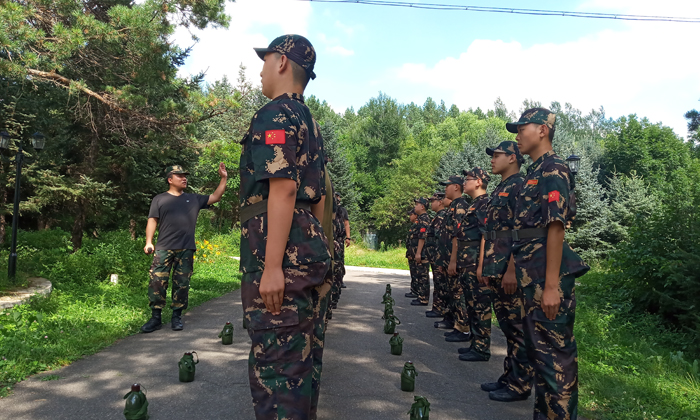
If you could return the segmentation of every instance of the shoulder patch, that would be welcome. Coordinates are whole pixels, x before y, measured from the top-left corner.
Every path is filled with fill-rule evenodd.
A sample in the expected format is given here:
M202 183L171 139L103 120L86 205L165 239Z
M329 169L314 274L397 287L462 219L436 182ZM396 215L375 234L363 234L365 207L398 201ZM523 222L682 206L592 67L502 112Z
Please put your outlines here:
M548 200L551 204L551 202L555 202L559 201L560 196L560 192L558 191L551 191L548 196L549 198Z
M426 228L421 228L420 231L420 233L425 233L426 232Z
M509 193L505 192L500 192L498 195L501 197L508 197L509 195Z
M277 130L269 130L265 131L265 145L280 144L285 144L285 131L281 129Z
M538 185L538 181L537 179L527 180L527 185Z

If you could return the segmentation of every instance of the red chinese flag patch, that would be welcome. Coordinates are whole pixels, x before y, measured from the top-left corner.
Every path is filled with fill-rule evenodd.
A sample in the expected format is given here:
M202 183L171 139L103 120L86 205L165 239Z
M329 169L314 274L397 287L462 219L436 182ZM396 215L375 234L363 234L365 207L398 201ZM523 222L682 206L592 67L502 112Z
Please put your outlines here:
M281 144L285 144L285 131L281 129L279 130L269 130L265 131L265 145Z
M558 191L553 191L549 193L548 197L549 197L548 201L551 203L552 202L558 202L560 197L560 192Z
M421 228L420 231L420 233L425 233L426 232L426 228Z
M485 225L488 221L488 217L485 217L484 220Z

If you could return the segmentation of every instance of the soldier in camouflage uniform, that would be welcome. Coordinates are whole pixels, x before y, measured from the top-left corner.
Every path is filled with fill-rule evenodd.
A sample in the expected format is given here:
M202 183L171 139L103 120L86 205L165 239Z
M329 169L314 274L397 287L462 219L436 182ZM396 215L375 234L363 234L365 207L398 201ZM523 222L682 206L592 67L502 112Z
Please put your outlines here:
M194 255L196 251L195 234L196 221L200 210L219 201L226 188L227 172L224 163L220 163L218 172L221 177L220 184L212 195L204 195L185 193L188 172L179 165L170 166L166 171L166 181L170 189L153 198L149 212L146 230L146 245L143 250L147 255L155 252L153 262L149 271L150 277L148 289L151 311L151 318L140 328L143 333L149 333L162 328L161 313L166 304L166 295L170 274L172 270L172 307L171 329L177 331L182 330L184 326L181 318L182 312L188 305L189 282L193 272ZM153 237L159 224L159 234L157 244L153 247Z
M444 193L440 192L436 192L431 198L431 208L436 214L431 221L426 233L426 256L429 260L433 276L433 290L432 309L426 312L426 317L433 318L438 318L444 315L446 310L444 287L445 280L442 272L438 269L437 262L438 253L436 236L444 221L446 211L443 203Z
M413 239L415 235L415 230L417 222L417 215L412 208L408 213L410 225L406 238L406 250L405 257L407 258L408 262L411 279L410 287L410 291L404 295L408 298L417 298L416 289L417 289L416 282L416 268L414 259L417 243L413 244Z
M514 264L510 263L512 242L512 232L515 221L515 208L518 195L522 186L524 177L519 171L524 160L515 142L505 141L494 148L487 148L486 153L491 156L492 173L501 176L502 180L493 192L487 208L484 257L482 277L487 279L492 292L493 308L500 327L507 340L507 350L504 362L504 372L496 382L481 384L482 390L489 392L489 397L494 400L507 402L525 399L530 395L534 371L528 360L527 351L524 342L522 323L522 295L518 292Z
M414 256L414 261L416 280L416 291L417 298L411 302L411 306L427 306L429 301L430 295L429 262L425 255L424 250L427 233L431 220L427 213L428 200L424 198L419 198L415 200L415 206L414 211L417 216L414 232L415 237L411 240L416 242L416 250Z
M298 35L286 35L277 38L266 48L255 49L264 64L261 74L263 94L272 100L254 115L248 131L241 141L240 178L241 254L240 269L243 274L241 292L245 321L252 344L249 359L249 378L256 420L301 420L316 419L321 370L326 309L321 303L327 299L331 284L324 281L330 265L330 249L320 221L323 217L326 190L323 142L318 125L314 120L302 96L309 79L314 79L315 50L307 39Z
M525 111L517 122L505 125L509 131L517 134L516 139L521 153L529 155L533 161L528 170L516 206L513 251L518 286L522 288L524 309L523 328L529 358L535 369L535 398L534 419L576 419L578 407L578 359L576 342L573 333L576 307L575 280L590 269L564 240L565 228L575 217L575 199L572 175L565 161L554 153L552 146L555 130L556 115L547 109L535 108Z
M333 279L333 283L331 295L331 309L336 309L340 297L343 284L343 278L345 274L344 255L344 249L347 244L348 237L346 230L346 223L348 220L348 214L346 209L341 204L341 198L339 194L335 192L335 199L334 203L335 209L333 220L334 240L334 250Z
M465 176L464 191L471 197L472 201L462 221L458 226L456 239L458 243L457 254L457 266L460 272L460 278L467 311L471 334L455 333L445 339L451 342L464 342L472 340L471 347L459 349L459 359L465 361L486 361L490 358L491 294L487 285L481 283L482 248L485 212L488 201L486 189L491 177L478 166L469 171L462 171Z
M447 301L447 313L444 320L435 324L436 328L453 329L446 334L446 339L453 335L462 338L468 338L470 330L463 289L460 279L463 270L457 266L457 259L458 249L457 238L460 224L465 216L468 206L462 195L464 181L463 177L456 175L449 177L448 181L440 183L445 186L445 197L452 200L446 212L444 225L438 236L438 241L442 266L446 277Z

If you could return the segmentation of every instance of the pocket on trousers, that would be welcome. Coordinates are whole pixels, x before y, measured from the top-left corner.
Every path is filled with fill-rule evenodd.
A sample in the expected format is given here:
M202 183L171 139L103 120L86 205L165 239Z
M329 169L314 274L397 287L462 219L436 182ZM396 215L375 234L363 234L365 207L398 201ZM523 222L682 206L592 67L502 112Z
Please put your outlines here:
M266 330L284 327L295 326L300 323L297 305L284 305L279 315L272 315L265 307L252 310L247 310L245 315L248 319L247 326L248 328L256 331L261 330Z

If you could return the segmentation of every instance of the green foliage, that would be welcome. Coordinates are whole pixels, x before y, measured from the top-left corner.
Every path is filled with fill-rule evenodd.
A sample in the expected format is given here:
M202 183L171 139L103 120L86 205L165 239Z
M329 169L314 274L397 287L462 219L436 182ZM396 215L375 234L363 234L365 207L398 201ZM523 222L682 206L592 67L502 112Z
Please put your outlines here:
M575 332L578 344L580 365L580 412L588 418L600 420L617 419L687 419L700 417L700 378L698 370L699 353L679 350L692 348L693 335L669 329L661 316L633 311L633 301L623 290L611 286L611 274L604 268L594 267L592 271L581 279L581 285L577 289L577 322Z
M369 267L408 270L408 265L405 257L406 247L389 247L382 251L377 251L369 249L361 245L355 245L346 248L345 257L346 265L353 266Z
M699 194L691 206L681 202L657 206L650 217L632 228L629 241L622 243L614 254L613 265L615 269L614 284L627 294L637 310L659 313L674 324L694 333L696 348L700 348L700 332L698 328L700 318L697 314L697 309L700 305L700 279L697 268L700 261L700 242L697 237L700 232L700 218L695 210L700 203Z
M70 254L70 234L59 230L48 231L24 233L20 237L27 244L20 252L19 266L53 280L54 290L49 298L35 298L28 304L6 311L0 311L0 396L5 396L13 384L35 373L56 368L98 351L119 339L135 333L148 316L148 300L147 296L148 270L153 258L143 253L143 241L131 241L129 231L106 232L98 239L86 239L84 246L77 252ZM215 251L204 260L195 262L189 297L190 308L238 288L240 284L237 261L229 257L234 246L227 236L209 236L209 243L216 245L219 255ZM110 273L119 273L119 284L112 284L107 280ZM206 248L197 253L200 257L207 252ZM6 266L0 266L0 270L6 270Z

